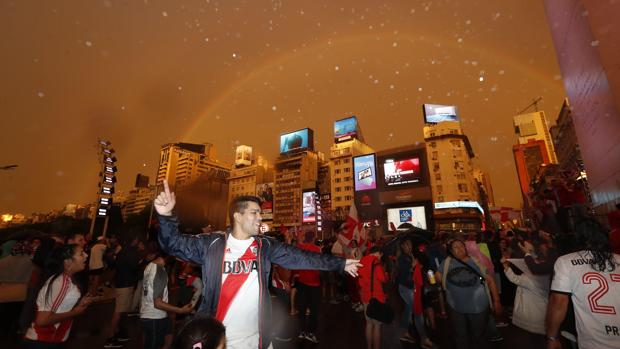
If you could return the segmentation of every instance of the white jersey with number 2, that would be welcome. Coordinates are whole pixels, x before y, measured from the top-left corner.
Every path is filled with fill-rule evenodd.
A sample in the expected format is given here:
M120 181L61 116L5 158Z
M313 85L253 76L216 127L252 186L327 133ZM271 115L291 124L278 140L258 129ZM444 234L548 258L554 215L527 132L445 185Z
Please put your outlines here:
M620 255L614 254L616 266L615 270L609 272L609 268L602 272L593 269L590 265L592 255L587 251L581 251L561 256L556 262L554 268L554 275L551 287L552 291L558 292L570 295L573 303L576 321L579 349L587 349L620 348Z

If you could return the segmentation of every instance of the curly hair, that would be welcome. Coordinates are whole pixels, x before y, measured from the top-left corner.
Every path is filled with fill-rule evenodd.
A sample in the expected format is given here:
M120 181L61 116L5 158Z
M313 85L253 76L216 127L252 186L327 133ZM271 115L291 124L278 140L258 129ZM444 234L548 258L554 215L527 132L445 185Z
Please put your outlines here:
M607 230L597 221L593 219L585 219L577 224L575 228L575 237L577 245L588 251L592 256L590 263L592 269L603 272L604 270L614 271L616 267L616 263L609 243Z

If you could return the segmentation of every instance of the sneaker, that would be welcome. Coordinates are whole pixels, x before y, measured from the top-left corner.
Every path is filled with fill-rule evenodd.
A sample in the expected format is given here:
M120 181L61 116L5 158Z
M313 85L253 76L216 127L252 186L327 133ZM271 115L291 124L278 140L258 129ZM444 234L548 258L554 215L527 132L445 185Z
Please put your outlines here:
M495 336L488 339L492 342L499 342L504 340L504 339L501 335L497 335L499 336Z
M414 343L416 342L414 338L412 337L407 333L399 338L400 340L401 341L409 343Z
M434 349L439 348L433 342L428 339L425 339L427 340L421 342L420 345L421 348L426 349Z
M364 311L364 307L363 304L360 303L359 305L354 308L354 311L360 313L358 312L362 312Z
M281 342L288 342L292 340L292 338L290 337L284 337L276 336L275 335L274 340Z
M318 339L316 337L313 333L310 332L306 334L305 339L309 340L309 341L314 343L317 344L319 343Z
M104 348L121 348L124 346L118 340L114 338L107 339L104 345Z
M130 340L131 339L127 336L122 334L119 334L115 336L115 339L119 342L126 342Z
M508 322L504 321L497 321L496 323L496 327L499 328L501 328L509 326Z
M305 339L306 337L306 333L303 331L299 333L298 338L301 339Z

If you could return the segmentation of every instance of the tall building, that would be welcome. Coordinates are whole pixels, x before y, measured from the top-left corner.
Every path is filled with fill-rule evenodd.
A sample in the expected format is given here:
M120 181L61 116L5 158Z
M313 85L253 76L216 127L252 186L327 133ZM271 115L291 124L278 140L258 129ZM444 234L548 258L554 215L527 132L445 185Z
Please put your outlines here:
M170 143L162 146L160 154L160 163L157 178L157 186L159 187L165 178L177 195L177 212L185 226L201 226L211 225L222 230L226 225L228 190L228 181L231 171L231 166L216 159L215 147L208 143L199 144L185 143Z
M345 220L354 201L354 185L352 167L352 159L356 156L374 153L373 149L365 143L361 128L356 117L352 116L334 122L334 143L331 147L330 151L331 173L331 207L334 220Z
M447 121L424 127L424 136L431 175L431 182L434 202L455 201L477 201L479 197L478 189L474 175L474 169L473 160L475 156L468 138L463 132L460 123Z
M530 182L535 178L540 166L552 163L548 154L546 142L539 140L535 140L531 139L525 144L519 144L513 145L513 154L522 193L525 196L530 190Z
M121 206L121 210L123 217L123 219L127 219L128 216L135 215L140 213L148 206L152 203L156 195L155 190L155 186L151 185L145 187L135 187L128 192L122 205Z
M269 225L273 218L272 211L274 171L273 167L265 160L260 156L254 160L252 156L252 148L244 145L237 147L237 155L243 155L236 157L235 167L232 169L229 181L228 204L236 197L246 195L259 196L263 201L263 203L271 201L268 208L262 204L263 218L263 222ZM228 216L227 223L230 224Z
M494 194L489 173L480 169L474 169L474 177L481 186L487 196L488 204L491 208L495 206Z
M553 0L545 0L544 4L566 92L570 102L575 131L583 158L594 209L602 216L607 212L614 209L614 204L620 202L620 143L618 140L620 132L620 70L617 65L620 60L620 51L617 46L620 41L620 23L617 19L620 12L620 1Z
M563 171L573 173L579 176L584 169L583 162L575 129L570 106L567 99L565 99L558 116L556 120L556 124L550 128L550 130L555 148L559 167Z
M275 166L274 226L300 226L302 222L302 192L305 190L316 190L318 178L318 154L309 148L295 153L282 154L276 159Z
M157 185L160 185L164 179L167 179L170 186L174 188L190 184L203 174L207 174L216 178L227 179L230 174L231 168L230 164L224 163L216 159L216 154L215 147L209 143L198 144L186 143L170 143L162 146L160 154L160 163L157 178Z
M475 231L480 229L482 225L481 218L484 210L480 207L480 187L474 173L474 161L475 155L468 138L463 132L459 121L445 121L426 125L423 130L426 147L434 207L433 215L435 222L435 229L440 230L452 230Z
M556 164L557 162L554 146L549 129L545 114L543 111L538 111L530 113L521 114L514 117L514 122L515 132L518 138L518 144L528 144L531 140L542 141L544 142L548 156L549 156L550 162Z

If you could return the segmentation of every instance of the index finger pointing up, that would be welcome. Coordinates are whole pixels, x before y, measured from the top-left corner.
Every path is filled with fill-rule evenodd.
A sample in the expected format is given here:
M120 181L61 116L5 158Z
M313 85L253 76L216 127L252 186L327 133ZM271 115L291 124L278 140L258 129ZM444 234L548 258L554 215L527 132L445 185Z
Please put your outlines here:
M170 196L170 192L169 185L166 179L165 181L164 179L163 183L164 187L164 191L167 196Z

